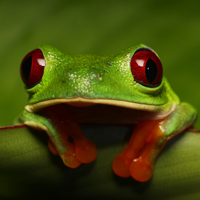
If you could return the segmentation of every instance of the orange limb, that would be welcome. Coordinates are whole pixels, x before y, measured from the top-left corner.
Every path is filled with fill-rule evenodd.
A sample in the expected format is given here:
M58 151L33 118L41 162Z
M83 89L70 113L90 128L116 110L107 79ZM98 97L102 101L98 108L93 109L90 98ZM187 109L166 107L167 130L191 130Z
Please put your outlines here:
M49 150L55 155L59 155L59 154L55 146L49 137L48 144Z
M75 168L82 164L83 163L89 163L95 160L97 155L97 150L95 144L84 136L79 125L73 117L70 111L68 106L64 104L60 104L62 105L56 105L45 108L42 110L41 114L44 115L49 118L49 119L56 130L57 131L56 135L51 135L51 131L49 131L50 141L49 139L48 145L50 150L54 155L59 154L63 161L65 165L66 165L71 168Z
M164 145L163 138L165 132L163 132L162 125L163 119L161 120L150 120L142 121L139 123L134 131L129 143L122 153L116 157L113 162L113 169L115 173L119 176L123 177L127 177L131 176L135 179L139 181L144 182L150 179L152 175L153 171L154 163L157 156Z

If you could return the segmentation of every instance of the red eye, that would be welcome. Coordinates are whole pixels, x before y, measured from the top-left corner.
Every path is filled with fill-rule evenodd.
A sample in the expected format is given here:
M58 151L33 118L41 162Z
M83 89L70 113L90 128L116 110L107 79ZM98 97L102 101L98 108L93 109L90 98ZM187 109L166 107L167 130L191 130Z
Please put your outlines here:
M33 87L35 85L39 82L41 81L46 63L42 52L40 49L36 49L27 54L22 61L20 71L23 82L29 87Z
M162 65L159 58L157 57L155 53L150 50L146 48L139 48L132 57L130 65L131 65L131 70L134 77L134 80L142 85L149 87L155 87L159 86L162 80L162 76L163 72Z

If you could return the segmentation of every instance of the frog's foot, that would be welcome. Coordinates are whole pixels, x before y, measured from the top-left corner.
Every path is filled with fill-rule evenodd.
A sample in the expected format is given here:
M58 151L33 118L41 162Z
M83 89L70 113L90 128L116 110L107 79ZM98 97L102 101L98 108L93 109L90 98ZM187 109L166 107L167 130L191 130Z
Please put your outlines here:
M94 143L86 138L83 134L79 125L73 117L67 105L64 104L60 105L54 105L46 108L42 111L44 115L48 117L56 128L58 135L52 136L49 132L50 138L48 144L50 151L55 154L59 154L63 161L65 165L66 165L71 168L75 168L77 167L82 163L89 163L95 160L97 155L97 149Z
M73 144L66 142L66 146L68 147L68 152L66 153L61 153L61 155L58 151L53 143L49 137L48 145L50 150L53 154L58 155L60 154L60 157L61 157L65 165L66 165L71 168L76 168L83 163L89 163L95 160L96 158L97 152L96 147L94 143L86 139L83 142L82 140L80 145L79 141L75 141L75 145L73 141ZM68 139L71 140L73 139Z
M139 181L144 182L150 179L152 175L155 160L167 140L163 131L162 126L163 121L159 120L149 120L147 121L141 121L138 125L134 131L129 143L122 153L116 157L113 162L113 169L115 173L119 176L123 177L127 177L131 176L135 179Z

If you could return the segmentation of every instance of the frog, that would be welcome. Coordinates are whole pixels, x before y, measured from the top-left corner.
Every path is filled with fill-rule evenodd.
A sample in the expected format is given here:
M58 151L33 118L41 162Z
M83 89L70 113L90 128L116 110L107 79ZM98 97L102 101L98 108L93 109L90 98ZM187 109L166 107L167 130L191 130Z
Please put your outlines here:
M76 168L83 164L90 163L97 159L97 149L95 143L85 137L79 123L89 123L112 124L122 125L124 124L135 125L132 134L123 151L118 153L113 160L112 169L117 176L126 178L131 177L137 181L144 182L150 180L153 174L156 159L168 140L187 129L194 126L197 115L196 109L190 104L185 102L181 102L178 96L172 89L167 80L163 75L163 66L157 53L151 48L143 44L130 47L115 55L65 55L56 48L49 45L42 45L37 48L26 55L21 63L20 70L21 78L25 85L25 89L29 95L28 102L24 109L17 119L18 124L45 131L49 137L48 146L51 152L56 155L59 155L65 165L70 168Z

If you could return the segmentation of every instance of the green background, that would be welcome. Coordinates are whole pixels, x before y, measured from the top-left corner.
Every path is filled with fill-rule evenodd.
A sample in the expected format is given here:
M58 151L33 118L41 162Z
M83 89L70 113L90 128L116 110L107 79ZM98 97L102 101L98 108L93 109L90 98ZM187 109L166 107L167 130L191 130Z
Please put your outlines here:
M124 0L100 0L50 1L39 0L29 1L17 0L19 1L0 0L0 7L0 90L1 94L0 103L0 126L10 125L15 117L22 111L27 101L28 96L25 91L19 73L19 67L22 59L27 53L42 44L49 44L54 46L66 54L115 54L128 47L137 44L143 43L153 48L159 55L163 64L164 70L164 74L167 78L175 92L180 96L181 100L189 102L193 105L200 111L200 94L199 90L200 84L200 36L200 24L199 1L166 1L152 0L148 1ZM198 120L196 128L200 129L200 120Z

